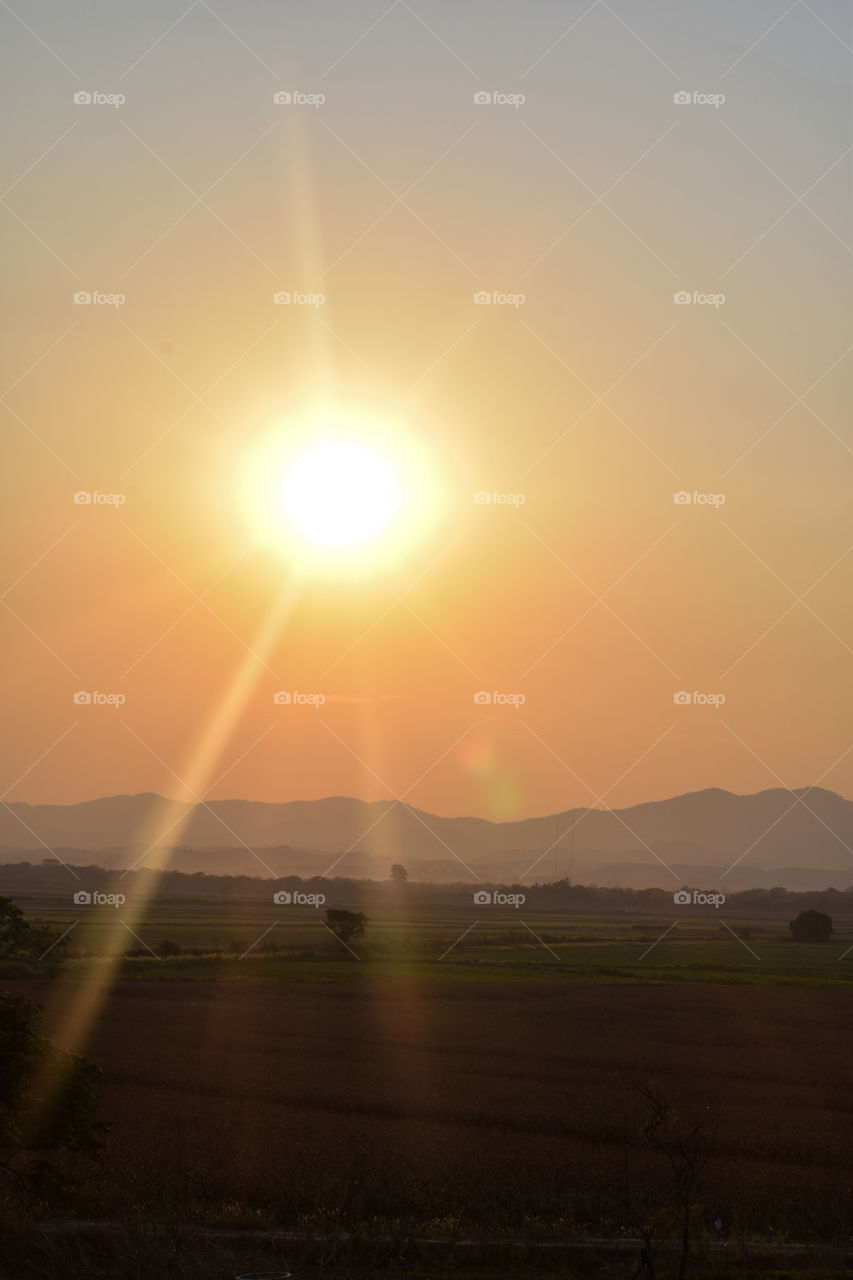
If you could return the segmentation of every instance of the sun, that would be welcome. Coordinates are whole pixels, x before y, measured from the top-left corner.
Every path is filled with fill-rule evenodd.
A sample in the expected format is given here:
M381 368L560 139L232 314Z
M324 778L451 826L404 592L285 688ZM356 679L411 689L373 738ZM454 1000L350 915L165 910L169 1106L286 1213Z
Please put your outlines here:
M288 520L304 537L317 544L330 547L354 547L375 539L392 521L401 506L402 494L398 478L389 463L373 448L351 441L329 439L315 445L289 466L279 496L280 504Z

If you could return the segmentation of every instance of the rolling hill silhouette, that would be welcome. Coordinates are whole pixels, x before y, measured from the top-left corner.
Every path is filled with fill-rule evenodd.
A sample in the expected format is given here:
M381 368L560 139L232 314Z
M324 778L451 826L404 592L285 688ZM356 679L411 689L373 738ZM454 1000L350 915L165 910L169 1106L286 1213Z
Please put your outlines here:
M793 887L811 887L812 876L844 887L853 882L853 802L824 789L773 789L745 796L714 788L616 810L580 809L512 822L496 822L474 817L443 817L392 801L369 802L346 797L278 803L232 800L182 805L151 793L106 797L72 805L9 804L0 811L0 845L3 862L58 850L66 861L127 866L180 811L185 819L164 842L178 846L170 864L177 869L266 874L255 853L278 873L322 874L339 855L349 850L335 868L336 874L385 876L390 861L406 862L414 879L469 879L468 867L487 878L553 879L563 875L606 883L671 885L674 877L716 876L733 864L731 887L788 883Z

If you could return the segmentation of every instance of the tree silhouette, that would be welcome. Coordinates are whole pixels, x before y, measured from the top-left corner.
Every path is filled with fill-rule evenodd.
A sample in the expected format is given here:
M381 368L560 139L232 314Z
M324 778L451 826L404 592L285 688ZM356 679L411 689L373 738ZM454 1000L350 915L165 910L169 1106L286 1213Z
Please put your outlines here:
M828 914L811 909L800 913L789 925L793 939L798 942L811 942L824 943L828 941L833 931L832 919Z
M64 1150L95 1156L104 1126L96 1120L96 1084L101 1070L77 1055L60 1049L40 1033L40 1006L25 998L0 992L0 1167L15 1178L16 1184L42 1194L52 1169L50 1156Z
M66 943L61 934L47 924L27 922L20 909L10 897L0 897L0 959L25 961L35 963L45 958L50 951L53 962L61 959Z
M362 912L353 912L342 909L331 909L326 910L326 923L328 928L346 945L355 938L363 935L369 920Z

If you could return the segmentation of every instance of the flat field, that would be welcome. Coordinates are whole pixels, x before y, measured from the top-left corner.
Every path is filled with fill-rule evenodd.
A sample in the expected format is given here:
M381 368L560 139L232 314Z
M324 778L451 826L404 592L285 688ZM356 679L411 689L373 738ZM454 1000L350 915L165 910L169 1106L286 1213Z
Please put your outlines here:
M850 992L853 970L849 921L826 946L794 945L783 920L629 915L586 917L516 911L375 912L351 956L309 907L277 912L265 904L155 901L129 920L120 908L76 909L65 900L20 901L27 913L69 929L70 954L56 977L6 980L3 985L44 1003L46 1032L69 1044L69 1014L83 1008L87 1031L74 1045L102 1068L102 1116L109 1124L103 1171L92 1174L70 1212L75 1216L126 1222L145 1217L213 1228L458 1237L537 1239L636 1236L639 1221L672 1236L680 1188L666 1154L651 1150L644 1129L651 1116L648 1088L669 1107L666 1136L675 1143L700 1123L710 1159L691 1195L696 1241L847 1242L851 1232ZM182 954L160 956L165 940Z

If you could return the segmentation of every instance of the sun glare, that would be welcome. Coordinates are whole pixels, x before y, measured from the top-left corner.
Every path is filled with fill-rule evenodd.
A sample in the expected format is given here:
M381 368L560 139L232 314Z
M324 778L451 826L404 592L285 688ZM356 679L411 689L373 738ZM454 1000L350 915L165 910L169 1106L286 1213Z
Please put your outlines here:
M402 496L396 475L384 458L371 448L351 441L329 440L317 444L293 463L286 474L280 497L281 506L292 525L306 538L321 545L339 547L353 547L374 539L391 521L400 507Z

